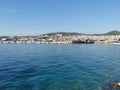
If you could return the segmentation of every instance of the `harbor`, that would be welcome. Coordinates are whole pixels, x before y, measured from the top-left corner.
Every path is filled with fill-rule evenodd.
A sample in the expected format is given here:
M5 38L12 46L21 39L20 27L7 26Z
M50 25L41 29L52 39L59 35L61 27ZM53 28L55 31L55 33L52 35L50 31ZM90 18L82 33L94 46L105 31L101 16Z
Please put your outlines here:
M58 32L59 33L55 33L51 35L49 34L44 34L33 36L1 36L0 39L0 44L119 44L120 42L120 36L119 34L117 35L118 34L114 35L91 35L77 34L73 34L67 35L67 32L64 36L64 33Z

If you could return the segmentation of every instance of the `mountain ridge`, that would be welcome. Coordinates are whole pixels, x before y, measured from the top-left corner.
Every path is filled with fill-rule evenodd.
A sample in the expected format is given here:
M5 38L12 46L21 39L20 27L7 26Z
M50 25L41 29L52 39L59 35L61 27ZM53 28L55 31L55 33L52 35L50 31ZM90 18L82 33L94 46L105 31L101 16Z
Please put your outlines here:
M46 33L46 35L53 36L59 34L63 34L61 35L66 36L79 35L120 35L120 31L116 30L112 30L114 31L110 31L106 33L102 34L88 34L75 32L56 32L50 33Z

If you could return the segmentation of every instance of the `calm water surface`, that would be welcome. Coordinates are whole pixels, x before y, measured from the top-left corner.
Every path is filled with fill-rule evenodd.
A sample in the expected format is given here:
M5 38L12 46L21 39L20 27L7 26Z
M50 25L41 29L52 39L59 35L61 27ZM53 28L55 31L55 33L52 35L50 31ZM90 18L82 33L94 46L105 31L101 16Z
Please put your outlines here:
M0 90L98 90L99 87L103 87L111 80L116 80L120 81L120 45L77 45L68 44L64 45L56 44L1 44L0 47Z

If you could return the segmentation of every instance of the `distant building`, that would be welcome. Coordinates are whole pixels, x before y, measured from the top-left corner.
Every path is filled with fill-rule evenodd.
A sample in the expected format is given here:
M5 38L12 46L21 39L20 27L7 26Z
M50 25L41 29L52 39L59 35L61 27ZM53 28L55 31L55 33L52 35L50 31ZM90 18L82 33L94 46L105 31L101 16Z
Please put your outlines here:
M2 41L6 41L8 39L6 38L2 38Z

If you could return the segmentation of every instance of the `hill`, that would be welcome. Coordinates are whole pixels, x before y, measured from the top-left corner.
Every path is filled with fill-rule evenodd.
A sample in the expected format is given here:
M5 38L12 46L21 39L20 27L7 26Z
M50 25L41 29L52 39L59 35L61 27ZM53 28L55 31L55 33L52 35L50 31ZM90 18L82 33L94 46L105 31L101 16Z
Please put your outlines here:
M47 35L52 36L59 34L62 34L63 36L67 36L80 35L86 35L82 33L72 32L55 32L53 33L47 33Z
M120 31L113 30L115 31L111 31L104 34L105 35L120 35Z
M45 35L54 36L58 34L62 34L63 36L67 36L80 35L94 35L98 36L103 35L120 35L120 31L114 30L109 32L108 32L104 34L87 34L74 32L57 32L42 34Z

